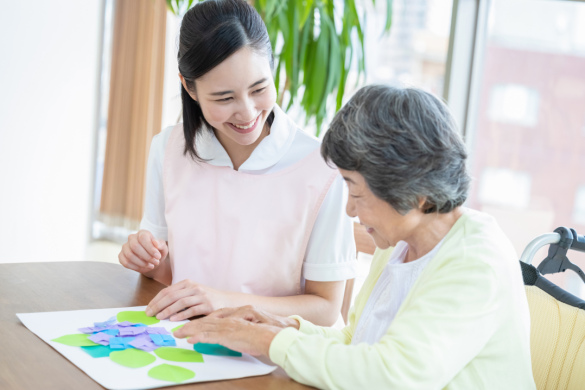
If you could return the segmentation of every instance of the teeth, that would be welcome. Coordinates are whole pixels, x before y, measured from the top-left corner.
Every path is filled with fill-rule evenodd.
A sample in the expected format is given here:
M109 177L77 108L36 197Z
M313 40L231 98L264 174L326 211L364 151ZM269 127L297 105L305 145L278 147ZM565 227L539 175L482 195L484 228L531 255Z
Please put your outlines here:
M239 125L235 124L232 124L236 127L242 129L247 129L252 128L256 121L255 119L250 125L244 126Z

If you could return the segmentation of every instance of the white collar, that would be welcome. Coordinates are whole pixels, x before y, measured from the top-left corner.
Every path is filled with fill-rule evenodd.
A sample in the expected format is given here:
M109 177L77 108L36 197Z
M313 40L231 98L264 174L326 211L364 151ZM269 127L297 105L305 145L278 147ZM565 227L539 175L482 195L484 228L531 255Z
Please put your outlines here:
M282 110L277 104L273 107L274 119L270 129L270 134L263 139L254 150L248 159L240 166L239 171L256 171L266 169L276 164L284 155L289 149L295 137L297 129L295 124ZM197 153L208 163L215 166L226 166L232 168L234 167L227 153L213 132L205 128L200 134L197 139Z

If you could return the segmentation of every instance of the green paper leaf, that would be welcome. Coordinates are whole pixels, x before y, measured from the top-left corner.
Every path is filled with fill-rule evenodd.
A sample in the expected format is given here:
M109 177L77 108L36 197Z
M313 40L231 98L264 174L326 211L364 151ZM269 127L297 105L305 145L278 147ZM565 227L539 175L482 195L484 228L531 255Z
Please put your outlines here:
M221 345L217 344L198 343L193 346L194 350L203 354L219 356L230 356L241 357L242 353L235 351Z
M161 322L155 317L151 317L146 315L145 311L122 311L117 314L117 318L118 322L122 322L127 321L134 323L141 323L145 325L151 325Z
M188 369L182 367L171 365L165 364L161 364L161 365L154 367L148 371L148 375L152 378L160 380L172 382L177 383L183 382L190 379L195 377L195 373Z
M85 352L87 353L94 358L108 357L112 351L109 346L98 345L96 346L82 346L81 349Z
M100 345L88 339L88 334L70 334L51 340L52 341L57 342L65 345L74 346L96 346Z
M184 326L186 324L182 324L172 329L171 332L174 332Z
M110 353L110 359L115 362L121 365L131 368L138 368L146 366L154 362L156 359L153 355L147 352L140 350L131 348L121 351L114 351Z
M190 350L181 348L169 347L160 347L153 352L159 357L165 360L177 362L196 362L200 363L204 362L203 357L200 353L194 350Z

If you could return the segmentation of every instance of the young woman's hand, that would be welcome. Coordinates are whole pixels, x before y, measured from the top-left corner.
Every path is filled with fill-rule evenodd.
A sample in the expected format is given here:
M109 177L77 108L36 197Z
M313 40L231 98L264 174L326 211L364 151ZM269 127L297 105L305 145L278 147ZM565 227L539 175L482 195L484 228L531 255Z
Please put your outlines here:
M155 316L159 319L169 319L172 321L179 321L200 315L206 315L218 309L228 306L233 306L230 302L230 297L233 293L226 292L214 289L197 283L190 280L184 280L160 291L147 306L146 313L149 316Z
M118 257L121 264L127 268L144 274L155 270L164 261L168 254L168 246L164 240L156 240L152 233L146 230L141 230L134 234L129 235L128 242L124 244Z
M255 356L262 355L268 356L270 345L275 336L282 330L282 328L261 323L254 323L241 318L233 317L221 318L208 316L203 318L191 321L173 333L176 338L186 338L189 343L215 343L220 344L230 349Z

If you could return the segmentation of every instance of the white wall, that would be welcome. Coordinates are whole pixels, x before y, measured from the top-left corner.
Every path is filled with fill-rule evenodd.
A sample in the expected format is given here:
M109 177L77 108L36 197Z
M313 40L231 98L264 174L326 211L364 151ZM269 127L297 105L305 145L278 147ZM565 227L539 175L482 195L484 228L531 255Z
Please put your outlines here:
M0 19L0 262L18 262L83 260L89 235L94 162L96 108L98 93L98 78L103 1L99 0L3 1Z

